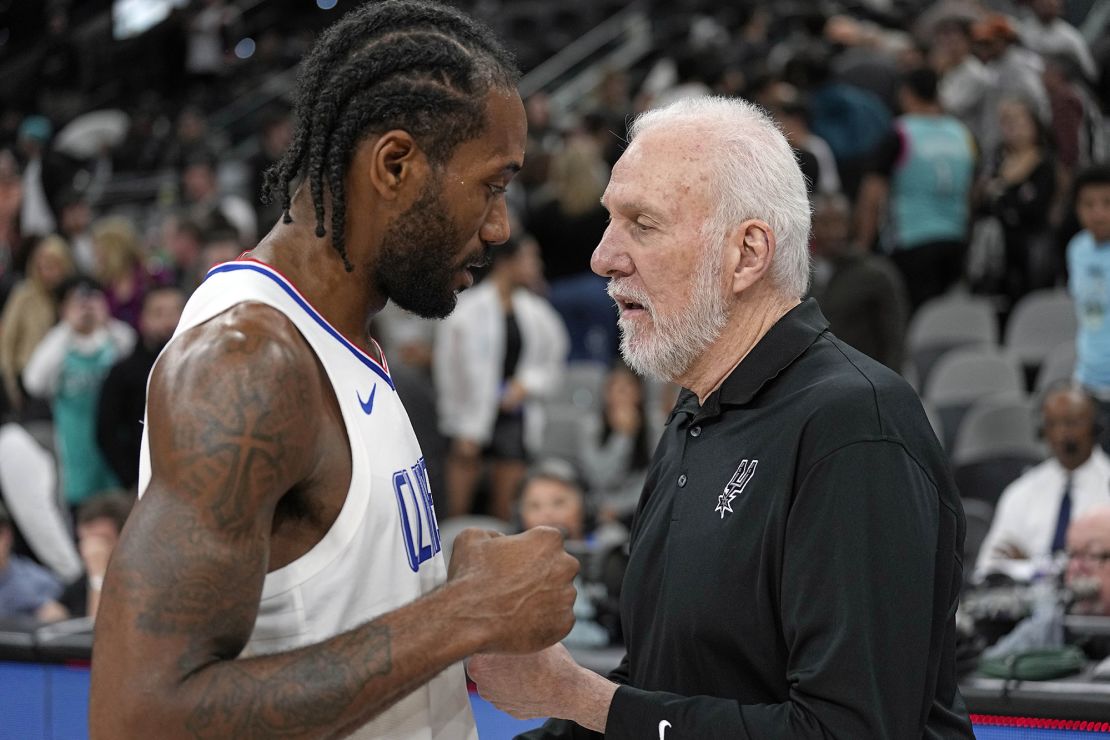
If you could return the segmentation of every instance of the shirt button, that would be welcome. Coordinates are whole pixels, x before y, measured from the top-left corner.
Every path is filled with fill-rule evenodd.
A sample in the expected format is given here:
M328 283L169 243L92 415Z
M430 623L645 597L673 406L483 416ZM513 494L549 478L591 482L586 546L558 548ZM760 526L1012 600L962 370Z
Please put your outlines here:
M678 487L684 487L687 482L687 474L681 474L678 478Z
M702 430L700 426L695 426L690 429L690 435L695 438L700 436Z

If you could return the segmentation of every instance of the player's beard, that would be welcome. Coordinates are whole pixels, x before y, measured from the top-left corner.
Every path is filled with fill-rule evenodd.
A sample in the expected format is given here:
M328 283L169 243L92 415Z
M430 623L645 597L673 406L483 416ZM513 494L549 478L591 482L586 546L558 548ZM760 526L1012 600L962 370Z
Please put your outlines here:
M376 270L377 286L382 293L402 308L425 318L442 319L454 310L457 300L453 284L457 279L459 254L464 247L466 239L447 214L447 208L442 198L442 181L437 177L427 185L418 200L390 225L385 235Z
M720 335L730 315L720 273L725 243L722 239L702 252L687 301L672 315L662 314L655 309L649 296L631 285L611 280L608 288L611 296L616 293L643 306L647 314L647 325L643 324L645 317L638 319L619 318L618 325L621 333L620 350L625 361L637 373L671 382L683 375L689 368Z

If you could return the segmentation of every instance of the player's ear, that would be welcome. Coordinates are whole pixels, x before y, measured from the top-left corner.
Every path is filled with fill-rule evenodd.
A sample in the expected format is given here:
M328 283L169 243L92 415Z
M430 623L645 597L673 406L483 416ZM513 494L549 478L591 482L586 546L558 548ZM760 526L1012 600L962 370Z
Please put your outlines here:
M424 182L428 176L429 166L426 155L412 136L407 131L396 129L365 141L356 154L354 165L361 171L368 174L370 185L381 199L393 200L415 187L417 192L422 191Z

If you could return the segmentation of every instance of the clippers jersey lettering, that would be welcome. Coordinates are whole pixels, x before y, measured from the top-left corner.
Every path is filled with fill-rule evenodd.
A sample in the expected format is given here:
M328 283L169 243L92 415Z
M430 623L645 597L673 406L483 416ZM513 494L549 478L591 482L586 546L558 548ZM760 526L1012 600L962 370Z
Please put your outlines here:
M243 302L263 303L281 312L295 325L323 365L339 404L351 449L352 477L344 504L333 526L306 555L266 576L256 624L242 657L284 652L325 640L421 597L446 581L446 569L425 465L415 434L385 367L357 348L324 320L288 280L270 266L250 259L215 266L187 303L174 338ZM402 738L412 740L442 740L477 737L461 664L452 666L353 734L352 738ZM148 440L144 430L140 463L139 492L151 482Z

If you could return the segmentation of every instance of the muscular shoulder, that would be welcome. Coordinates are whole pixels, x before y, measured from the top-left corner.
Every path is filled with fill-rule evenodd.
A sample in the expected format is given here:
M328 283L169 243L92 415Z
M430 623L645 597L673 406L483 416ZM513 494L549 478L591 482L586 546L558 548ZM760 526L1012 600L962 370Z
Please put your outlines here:
M171 344L152 372L148 397L148 421L153 475L175 479L178 486L195 487L211 475L248 474L250 487L261 495L279 496L304 478L314 463L323 389L315 356L290 321L278 311L260 304L241 304L186 332Z

